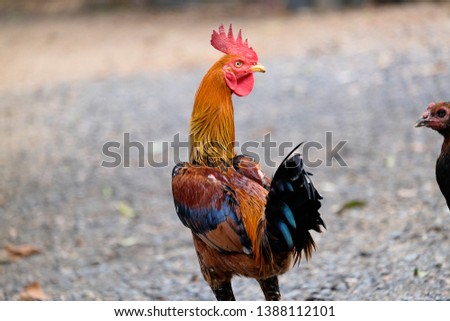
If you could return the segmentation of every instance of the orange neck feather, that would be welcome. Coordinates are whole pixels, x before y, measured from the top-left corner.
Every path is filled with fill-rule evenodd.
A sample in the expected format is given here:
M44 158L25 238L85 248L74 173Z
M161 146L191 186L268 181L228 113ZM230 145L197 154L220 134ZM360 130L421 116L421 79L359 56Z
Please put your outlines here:
M222 59L213 65L204 77L198 89L195 100L190 125L190 162L200 165L209 166L219 166L225 163L230 164L235 155L234 148L235 133L234 124L234 113L231 95L233 94L226 84L222 68L223 64Z

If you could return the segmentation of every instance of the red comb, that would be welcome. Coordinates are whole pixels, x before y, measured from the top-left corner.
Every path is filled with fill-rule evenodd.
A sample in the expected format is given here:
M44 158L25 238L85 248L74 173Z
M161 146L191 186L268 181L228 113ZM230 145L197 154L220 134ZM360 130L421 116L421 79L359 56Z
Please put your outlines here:
M256 53L252 48L248 46L247 38L243 43L242 38L241 31L240 29L236 39L234 39L232 28L232 25L230 24L228 35L225 32L223 24L219 26L219 33L214 29L211 38L211 45L218 50L226 54L236 54L241 55L256 62L259 60Z

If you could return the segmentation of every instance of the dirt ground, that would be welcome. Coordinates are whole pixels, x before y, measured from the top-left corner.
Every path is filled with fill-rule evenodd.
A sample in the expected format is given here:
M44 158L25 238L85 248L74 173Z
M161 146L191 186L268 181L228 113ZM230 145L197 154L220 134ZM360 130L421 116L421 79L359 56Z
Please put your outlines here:
M450 80L450 6L446 3L379 7L329 12L270 13L253 8L221 11L216 7L163 12L110 11L79 15L9 16L0 18L0 300L22 299L27 286L38 281L41 291L37 297L50 300L210 300L214 298L200 274L189 231L179 222L172 203L170 177L175 151L164 149L164 142L172 142L177 132L185 141L194 93L204 72L221 55L209 45L211 31L222 23L241 28L269 72L256 77L255 89L249 97L235 99L237 141L261 141L268 132L278 142L316 141L325 145L325 132L333 132L333 142L348 141L342 151L347 167L335 163L312 168L315 184L324 197L322 215L328 226L326 233L315 235L319 248L312 259L282 276L280 280L284 300L448 300L450 296L450 215L434 179L434 164L442 141L438 134L426 129L414 129L414 123L430 101L447 100ZM102 146L109 141L124 142L124 133L130 133L132 141L154 142L153 150L143 158L167 161L168 165L138 167L140 158L132 152L131 167L104 168L100 164L109 158L102 154ZM255 281L238 278L233 283L238 300L259 300L263 298ZM340 211L349 202L360 206ZM265 165L268 174L276 169ZM321 150L315 156L324 158Z

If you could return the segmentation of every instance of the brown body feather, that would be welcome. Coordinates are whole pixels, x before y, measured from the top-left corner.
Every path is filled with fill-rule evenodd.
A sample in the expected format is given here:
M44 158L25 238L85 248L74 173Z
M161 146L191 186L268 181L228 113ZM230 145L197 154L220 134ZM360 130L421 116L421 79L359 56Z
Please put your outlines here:
M221 250L248 255L252 260L253 269L261 270L266 268L266 259L262 253L263 237L262 229L264 228L264 212L268 190L252 179L243 175L231 167L225 169L186 164L173 179L173 194L175 199L189 208L212 208L221 209L225 193L231 193L235 202L232 209L243 224L245 232L251 243L251 250L244 249L240 240L240 236L236 230L231 229L229 221L224 222L215 229L210 231L203 236L196 236L218 253L213 257L218 258L223 254ZM246 275L246 273L240 272L239 274ZM239 270L243 271L245 267Z
M271 254L265 230L265 223L264 211L266 204L268 191L261 182L271 182L267 176L260 177L262 172L256 162L252 167L250 158L244 157L242 162L235 161L236 167L218 168L186 164L182 167L173 179L173 188L174 198L180 203L185 204L190 208L221 208L224 194L224 190L230 189L236 202L233 209L238 217L242 220L246 236L250 239L251 249L245 249L241 242L241 237L232 223L228 220L220 224L214 229L204 234L193 233L194 243L203 275L213 289L218 289L223 282L229 282L233 275L240 275L261 280L284 273L291 267L294 251L278 254Z

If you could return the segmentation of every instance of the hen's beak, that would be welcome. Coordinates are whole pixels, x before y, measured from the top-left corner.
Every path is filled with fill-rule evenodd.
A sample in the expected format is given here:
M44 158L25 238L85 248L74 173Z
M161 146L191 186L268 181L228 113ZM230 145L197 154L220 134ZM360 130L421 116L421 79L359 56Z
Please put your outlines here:
M430 122L428 118L421 118L415 123L415 127L420 127L427 126L429 122Z
M265 73L266 71L265 67L263 65L257 64L248 69L253 72L260 72Z

